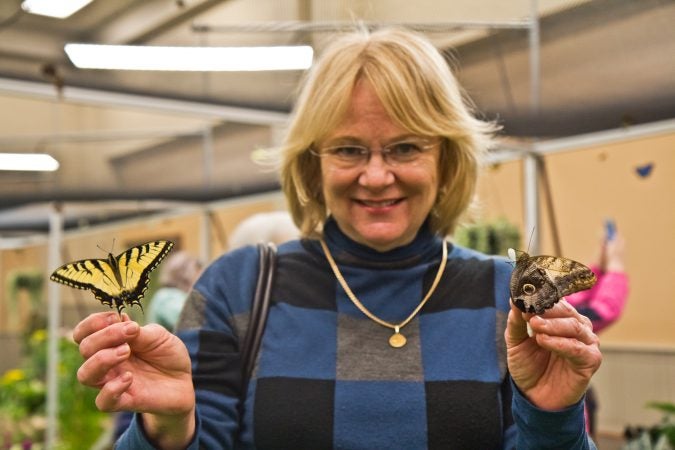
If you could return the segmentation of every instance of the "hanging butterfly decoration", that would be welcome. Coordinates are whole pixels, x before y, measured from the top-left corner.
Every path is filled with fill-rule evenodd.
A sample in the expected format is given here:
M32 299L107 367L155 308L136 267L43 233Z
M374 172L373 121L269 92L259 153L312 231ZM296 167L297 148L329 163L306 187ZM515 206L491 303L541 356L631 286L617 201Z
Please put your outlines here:
M654 162L650 162L645 164L637 166L635 169L637 175L641 178L646 178L650 176L654 167Z
M54 271L50 276L51 280L78 289L91 290L99 301L111 308L116 307L120 316L123 309L127 306L137 305L143 310L140 302L148 286L150 272L155 269L174 246L173 242L164 240L158 240L130 248L116 257L110 252L107 259L86 259L66 264Z
M525 252L512 249L508 250L509 258L516 263L510 279L510 292L513 303L523 312L541 314L558 302L562 297L573 293L591 288L596 283L596 275L585 265L567 258L542 255L536 256L531 256Z

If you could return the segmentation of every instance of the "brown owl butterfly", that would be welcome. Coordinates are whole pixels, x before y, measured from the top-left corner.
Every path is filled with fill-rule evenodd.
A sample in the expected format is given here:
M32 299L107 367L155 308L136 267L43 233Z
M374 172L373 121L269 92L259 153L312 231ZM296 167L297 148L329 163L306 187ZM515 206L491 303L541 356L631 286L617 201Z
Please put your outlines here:
M541 314L550 308L564 296L590 288L596 283L596 276L589 268L578 262L566 258L542 255L536 256L531 256L525 252L509 249L508 254L511 260L515 261L515 267L510 278L510 292L513 303L523 312Z

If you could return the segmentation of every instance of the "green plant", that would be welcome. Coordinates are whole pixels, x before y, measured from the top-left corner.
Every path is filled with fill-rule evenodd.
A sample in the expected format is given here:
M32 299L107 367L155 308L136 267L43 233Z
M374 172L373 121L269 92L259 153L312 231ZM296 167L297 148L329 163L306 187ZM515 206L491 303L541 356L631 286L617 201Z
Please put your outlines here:
M46 394L45 379L44 375L45 369L41 367L40 361L47 352L42 351L35 355L31 353L36 342L41 341L40 346L45 340L39 336L32 335L27 343L26 354L33 356L25 360L21 367L11 369L5 372L0 380L0 429L3 433L5 444L22 442L27 441L31 442L42 441L44 432L44 417Z
M60 343L59 387L59 436L61 443L60 450L90 448L104 430L110 423L110 415L99 411L95 405L95 399L98 391L80 384L76 376L77 370L82 363L82 358L77 347L71 340L62 339Z
M34 306L39 305L42 297L42 290L44 282L44 276L41 270L37 269L27 269L23 270L16 270L8 275L8 283L9 299L17 299L19 290L26 290L29 294L31 302Z
M4 445L26 442L39 442L44 439L46 390L45 385L47 361L47 332L43 329L33 332L27 342L26 357L21 367L9 370L0 379L0 444L7 435L11 441ZM83 361L73 340L62 336L59 340L59 353L58 380L59 386L58 419L59 450L66 450L88 448L97 440L106 427L110 426L110 415L97 410L95 406L96 390L81 385L76 378L77 370Z
M489 255L506 255L508 248L520 248L520 234L516 226L502 218L491 221L479 222L459 227L454 235L454 239L457 244L474 249Z
M648 408L660 410L664 415L661 422L657 427L661 434L665 436L671 447L675 448L675 403L661 402L649 402L647 405Z
M44 281L45 277L43 273L40 269L18 269L9 273L7 280L7 288L9 312L12 322L21 324L25 337L29 336L33 331L46 326L46 320L45 309L42 304ZM26 310L27 316L22 316L21 292L28 296L28 303L23 305Z
M673 419L675 416L675 404L666 402L649 402L645 407L660 410L664 414L661 422L653 426L648 427L640 426L629 426L625 428L624 433L626 441L621 450L671 450L675 449L675 422Z

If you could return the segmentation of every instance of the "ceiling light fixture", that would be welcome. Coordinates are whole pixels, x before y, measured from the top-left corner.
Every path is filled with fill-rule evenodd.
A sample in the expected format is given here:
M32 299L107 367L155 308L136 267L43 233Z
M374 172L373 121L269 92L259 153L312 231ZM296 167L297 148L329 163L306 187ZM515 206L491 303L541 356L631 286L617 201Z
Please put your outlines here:
M24 0L21 6L23 10L29 13L47 16L62 19L66 18L78 11L91 2L93 0Z
M59 167L59 162L51 156L47 154L33 153L0 153L0 171L56 171Z
M69 43L65 45L65 52L76 67L84 69L146 70L169 71L262 71L285 70L304 70L312 65L313 51L311 46L234 47L176 47L152 46L108 45Z

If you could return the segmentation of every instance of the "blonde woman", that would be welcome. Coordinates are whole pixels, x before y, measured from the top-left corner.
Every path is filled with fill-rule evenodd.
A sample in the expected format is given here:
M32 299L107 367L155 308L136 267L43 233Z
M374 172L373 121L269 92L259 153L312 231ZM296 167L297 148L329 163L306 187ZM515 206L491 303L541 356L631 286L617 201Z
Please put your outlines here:
M74 334L86 359L78 374L82 383L100 388L97 406L106 411L126 409L138 412L131 427L118 443L117 449L277 448L290 449L594 449L585 432L583 413L583 395L602 358L589 321L563 300L542 316L525 315L510 305L508 283L511 267L505 262L450 244L441 237L451 232L471 203L481 160L496 127L474 117L442 55L426 39L404 30L349 34L336 40L309 74L282 149L282 185L292 215L304 238L280 244L272 302L253 377L246 392L241 392L240 353L258 269L255 248L247 247L228 253L209 267L194 287L175 337L155 327L120 321L114 313L97 314L82 321ZM530 338L526 325L528 321L535 334Z

